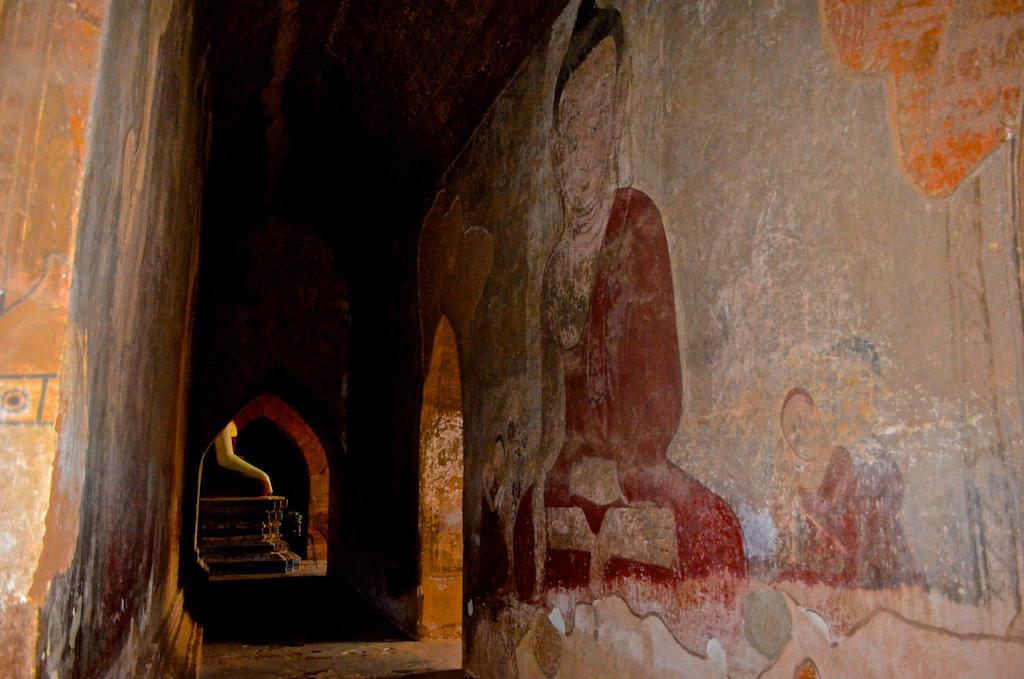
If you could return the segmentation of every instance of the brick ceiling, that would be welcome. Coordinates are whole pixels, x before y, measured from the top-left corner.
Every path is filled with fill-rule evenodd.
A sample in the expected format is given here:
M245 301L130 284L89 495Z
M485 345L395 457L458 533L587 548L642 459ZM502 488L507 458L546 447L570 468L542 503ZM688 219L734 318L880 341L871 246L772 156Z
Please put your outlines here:
M303 157L302 167L308 167L310 158L327 153L380 164L371 171L380 176L403 178L420 193L430 190L467 140L488 107L567 3L562 0L205 0L202 19L212 46L215 128L219 128L220 142L249 146L259 137ZM274 117L268 101L276 76L284 121L276 127L264 119L268 130L256 130L255 116ZM249 137L226 142L224 138L244 133ZM234 158L245 158L247 151L239 149Z
M326 44L327 52L333 56L364 104L360 107L368 125L378 121L401 129L420 150L445 166L466 140L493 99L565 5L567 0L357 0L336 3Z

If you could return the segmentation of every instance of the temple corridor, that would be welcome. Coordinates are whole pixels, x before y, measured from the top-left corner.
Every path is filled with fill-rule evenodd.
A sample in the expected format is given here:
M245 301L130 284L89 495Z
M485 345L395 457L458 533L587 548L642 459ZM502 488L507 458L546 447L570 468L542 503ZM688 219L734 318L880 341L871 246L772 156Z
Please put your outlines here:
M5 679L460 679L759 679L1024 678L1024 0L0 0L0 675Z

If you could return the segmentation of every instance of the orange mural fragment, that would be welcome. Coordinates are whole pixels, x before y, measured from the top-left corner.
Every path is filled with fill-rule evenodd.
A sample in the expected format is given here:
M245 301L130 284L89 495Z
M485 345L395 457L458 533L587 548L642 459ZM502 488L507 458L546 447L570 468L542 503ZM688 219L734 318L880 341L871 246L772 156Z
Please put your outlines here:
M948 195L985 158L1020 129L1022 76L1024 72L1024 0L820 0L823 29L841 66L856 72L886 76L890 120L901 166L917 187L930 196Z
M794 679L820 679L820 676L814 663L809 658L803 660L794 672Z
M81 193L86 145L86 131L100 45L100 15L83 6L81 12L60 3L20 3L12 16L20 16L7 41L7 61L0 65L0 192L0 425L39 425L51 427L56 423L59 400L61 355L68 314L72 249Z

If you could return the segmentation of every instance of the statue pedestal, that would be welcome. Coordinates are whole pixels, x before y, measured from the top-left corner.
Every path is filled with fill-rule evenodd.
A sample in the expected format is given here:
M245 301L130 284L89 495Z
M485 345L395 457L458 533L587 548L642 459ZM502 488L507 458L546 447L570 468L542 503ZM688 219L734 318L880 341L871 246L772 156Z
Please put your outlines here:
M301 562L299 556L290 551L280 532L282 518L288 502L283 496L263 497L229 497L201 498L199 504L198 546L200 564L210 576L234 574L279 574L296 570Z

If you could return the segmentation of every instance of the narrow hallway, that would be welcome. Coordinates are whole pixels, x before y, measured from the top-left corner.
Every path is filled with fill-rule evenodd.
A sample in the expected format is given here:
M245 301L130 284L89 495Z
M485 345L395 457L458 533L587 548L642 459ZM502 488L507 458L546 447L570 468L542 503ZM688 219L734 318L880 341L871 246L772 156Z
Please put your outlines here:
M1024 0L0 0L0 675L5 679L880 679L1024 679Z

